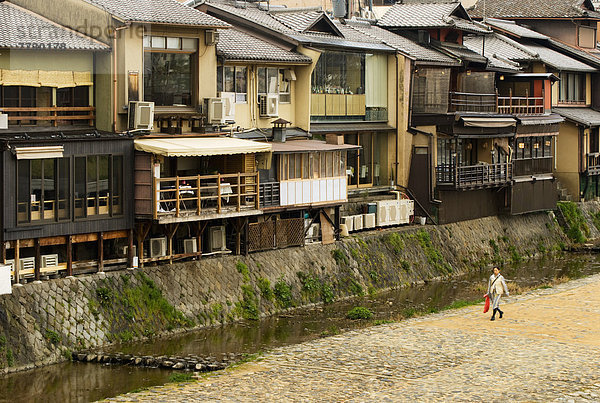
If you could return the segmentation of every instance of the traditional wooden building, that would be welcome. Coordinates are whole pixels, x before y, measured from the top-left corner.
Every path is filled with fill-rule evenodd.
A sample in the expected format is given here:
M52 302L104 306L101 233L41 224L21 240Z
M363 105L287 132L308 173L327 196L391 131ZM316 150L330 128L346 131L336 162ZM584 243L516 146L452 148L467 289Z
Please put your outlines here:
M132 241L133 218L131 201L126 196L132 189L131 177L133 149L133 139L129 136L96 129L96 105L100 97L95 86L95 58L110 52L109 47L89 37L53 23L14 4L3 2L0 6L0 16L3 21L17 21L21 23L0 25L0 122L2 201L0 212L2 261L12 265L15 283L29 277L38 280L44 276L101 270L112 265L131 266L131 256L117 252Z

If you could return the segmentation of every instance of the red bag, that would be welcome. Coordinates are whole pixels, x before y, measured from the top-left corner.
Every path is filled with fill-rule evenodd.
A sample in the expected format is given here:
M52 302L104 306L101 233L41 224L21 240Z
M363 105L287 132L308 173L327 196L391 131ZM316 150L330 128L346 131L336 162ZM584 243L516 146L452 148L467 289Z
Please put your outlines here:
M485 298L485 300L483 313L487 313L489 311L490 305L490 299L488 295L486 293Z

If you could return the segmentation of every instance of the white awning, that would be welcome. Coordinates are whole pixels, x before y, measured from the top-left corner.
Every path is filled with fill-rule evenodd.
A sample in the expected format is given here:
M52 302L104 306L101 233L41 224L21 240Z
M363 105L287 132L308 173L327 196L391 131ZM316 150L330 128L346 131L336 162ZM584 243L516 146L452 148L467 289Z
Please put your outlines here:
M479 117L461 117L464 123L464 126L469 127L492 128L501 128L513 126L516 126L516 119L510 118L501 118Z
M138 139L134 141L136 150L169 157L180 157L203 156L222 155L247 154L265 152L271 152L272 149L271 144L229 137L193 137L189 138L183 137L171 137L167 138L158 138Z
M16 147L15 150L16 158L19 160L23 159L25 160L40 159L59 158L63 157L64 150L64 146L43 146L39 147Z

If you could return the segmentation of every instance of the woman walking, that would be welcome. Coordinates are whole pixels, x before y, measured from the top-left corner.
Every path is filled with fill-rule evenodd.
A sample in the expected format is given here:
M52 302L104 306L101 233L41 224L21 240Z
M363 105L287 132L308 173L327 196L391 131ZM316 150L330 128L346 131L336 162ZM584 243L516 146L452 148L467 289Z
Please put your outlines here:
M493 267L493 273L490 277L488 283L488 287L487 294L490 298L492 302L493 313L490 320L494 322L496 313L497 311L499 314L499 318L503 318L503 312L499 308L500 301L500 297L504 294L509 297L509 293L504 277L500 274L500 270L498 266Z

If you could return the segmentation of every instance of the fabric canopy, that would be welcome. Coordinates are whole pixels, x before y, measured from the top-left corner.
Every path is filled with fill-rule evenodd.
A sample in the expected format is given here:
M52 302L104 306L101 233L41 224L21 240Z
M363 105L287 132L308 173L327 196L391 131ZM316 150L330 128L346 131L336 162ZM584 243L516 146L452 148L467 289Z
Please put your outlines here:
M16 70L0 69L0 85L9 86L49 87L60 88L65 88L79 86L93 86L92 72L57 71L35 70Z
M461 117L464 123L464 126L469 127L494 128L501 128L508 127L516 125L516 120L512 118L500 118L478 117Z
M247 140L228 137L171 137L167 138L158 138L138 139L134 141L136 150L169 157L180 157L203 156L222 155L245 154L265 152L271 152L272 148L271 144Z
M59 158L63 157L64 150L64 146L52 146L30 147L19 147L15 148L15 152L17 160L26 159L24 160L38 159Z

